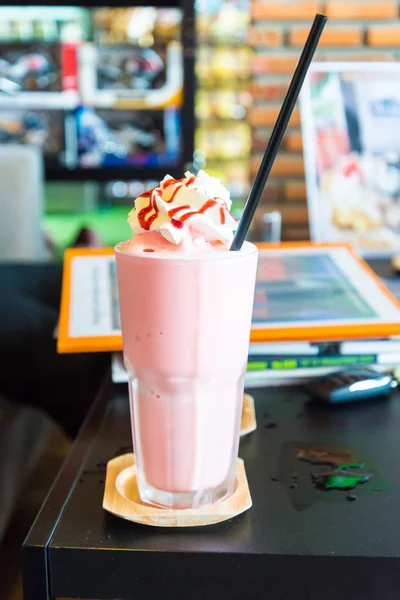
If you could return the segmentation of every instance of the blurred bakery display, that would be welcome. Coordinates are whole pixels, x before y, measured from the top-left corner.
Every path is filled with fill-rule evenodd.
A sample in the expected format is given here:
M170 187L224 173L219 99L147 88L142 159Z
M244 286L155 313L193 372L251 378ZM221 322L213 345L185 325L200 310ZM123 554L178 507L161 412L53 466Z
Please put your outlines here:
M102 44L115 44L136 43L141 47L150 47L158 43L164 44L169 41L180 39L182 16L181 10L172 8L162 9L149 6L145 7L125 8L101 8L96 11L95 20L96 32L95 41Z
M197 23L198 39L200 43L213 43L231 46L236 44L241 45L245 45L247 40L248 28L251 20L250 11L250 2L247 0L196 0L195 4L195 8L197 12Z
M197 122L194 164L195 168L206 168L208 172L220 178L230 191L234 203L239 214L249 191L250 180L249 163L251 148L251 129L247 121L248 110L252 104L252 96L250 92L250 64L251 50L247 43L251 4L250 0L196 0L195 5L198 43L196 61L197 89L195 107Z

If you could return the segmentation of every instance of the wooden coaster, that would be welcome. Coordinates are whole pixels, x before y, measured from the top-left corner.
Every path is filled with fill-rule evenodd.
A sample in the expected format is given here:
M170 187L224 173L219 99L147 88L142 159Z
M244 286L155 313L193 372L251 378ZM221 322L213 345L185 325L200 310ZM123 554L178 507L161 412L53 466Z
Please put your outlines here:
M240 437L248 434L255 430L256 430L257 426L255 410L254 398L248 394L244 394L243 403L242 415Z
M191 527L209 525L228 520L248 510L252 506L252 502L245 471L243 459L237 459L237 485L233 494L228 498L220 502L197 509L186 509L172 510L159 508L142 503L138 491L136 477L136 467L133 453L129 453L108 461L103 505L103 509L115 515L134 522L157 527Z

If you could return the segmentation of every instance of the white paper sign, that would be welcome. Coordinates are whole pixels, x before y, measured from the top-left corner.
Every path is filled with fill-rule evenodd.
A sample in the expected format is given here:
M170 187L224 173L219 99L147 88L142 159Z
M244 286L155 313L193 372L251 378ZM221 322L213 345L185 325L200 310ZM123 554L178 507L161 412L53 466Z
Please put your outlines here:
M69 336L74 337L84 337L121 335L118 295L117 287L115 258L111 256L89 256L87 257L77 257L72 260L71 271L71 286Z

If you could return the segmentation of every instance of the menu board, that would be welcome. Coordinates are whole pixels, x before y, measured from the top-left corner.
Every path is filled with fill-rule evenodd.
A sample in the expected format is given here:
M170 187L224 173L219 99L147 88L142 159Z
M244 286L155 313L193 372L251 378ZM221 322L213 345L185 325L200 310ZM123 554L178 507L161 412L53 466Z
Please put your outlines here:
M400 334L400 305L362 259L353 253L348 246L317 244L282 244L278 246L270 244L260 247L251 336L251 342L313 341L378 338ZM58 341L58 352L105 351L116 351L122 349L115 261L113 250L68 249L65 254L62 296Z
M398 132L400 125L400 65L396 63L315 63L311 67L303 89L301 100L301 111L304 142L304 152L311 235L315 241L347 241L364 255L391 254L400 248L400 139Z
M267 261L260 264L253 316L253 326L282 324L295 322L302 323L321 321L338 321L362 319L377 319L379 312L365 296L358 285L347 276L344 269L340 267L337 256L321 251L321 253L273 255Z

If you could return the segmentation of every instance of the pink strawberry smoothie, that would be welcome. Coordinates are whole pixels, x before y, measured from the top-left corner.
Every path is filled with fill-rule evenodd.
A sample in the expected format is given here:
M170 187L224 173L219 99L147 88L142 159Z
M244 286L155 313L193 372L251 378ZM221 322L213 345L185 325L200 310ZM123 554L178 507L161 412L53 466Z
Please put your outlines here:
M238 449L244 380L247 360L257 261L257 248L246 242L240 252L230 252L228 242L234 226L228 210L222 203L217 203L217 219L226 223L231 219L230 229L218 234L218 223L196 223L196 218L184 220L185 228L171 224L171 219L164 221L179 233L185 229L179 240L170 241L175 232L166 227L166 238L155 218L147 231L142 225L131 240L117 245L116 252L125 365L129 373L132 425L140 494L144 501L168 507L189 507L215 501L233 492L235 484L235 468ZM198 214L199 207L191 202L190 213ZM211 198L205 193L200 207ZM222 217L220 207L229 214ZM186 214L181 210L175 210L176 215Z

